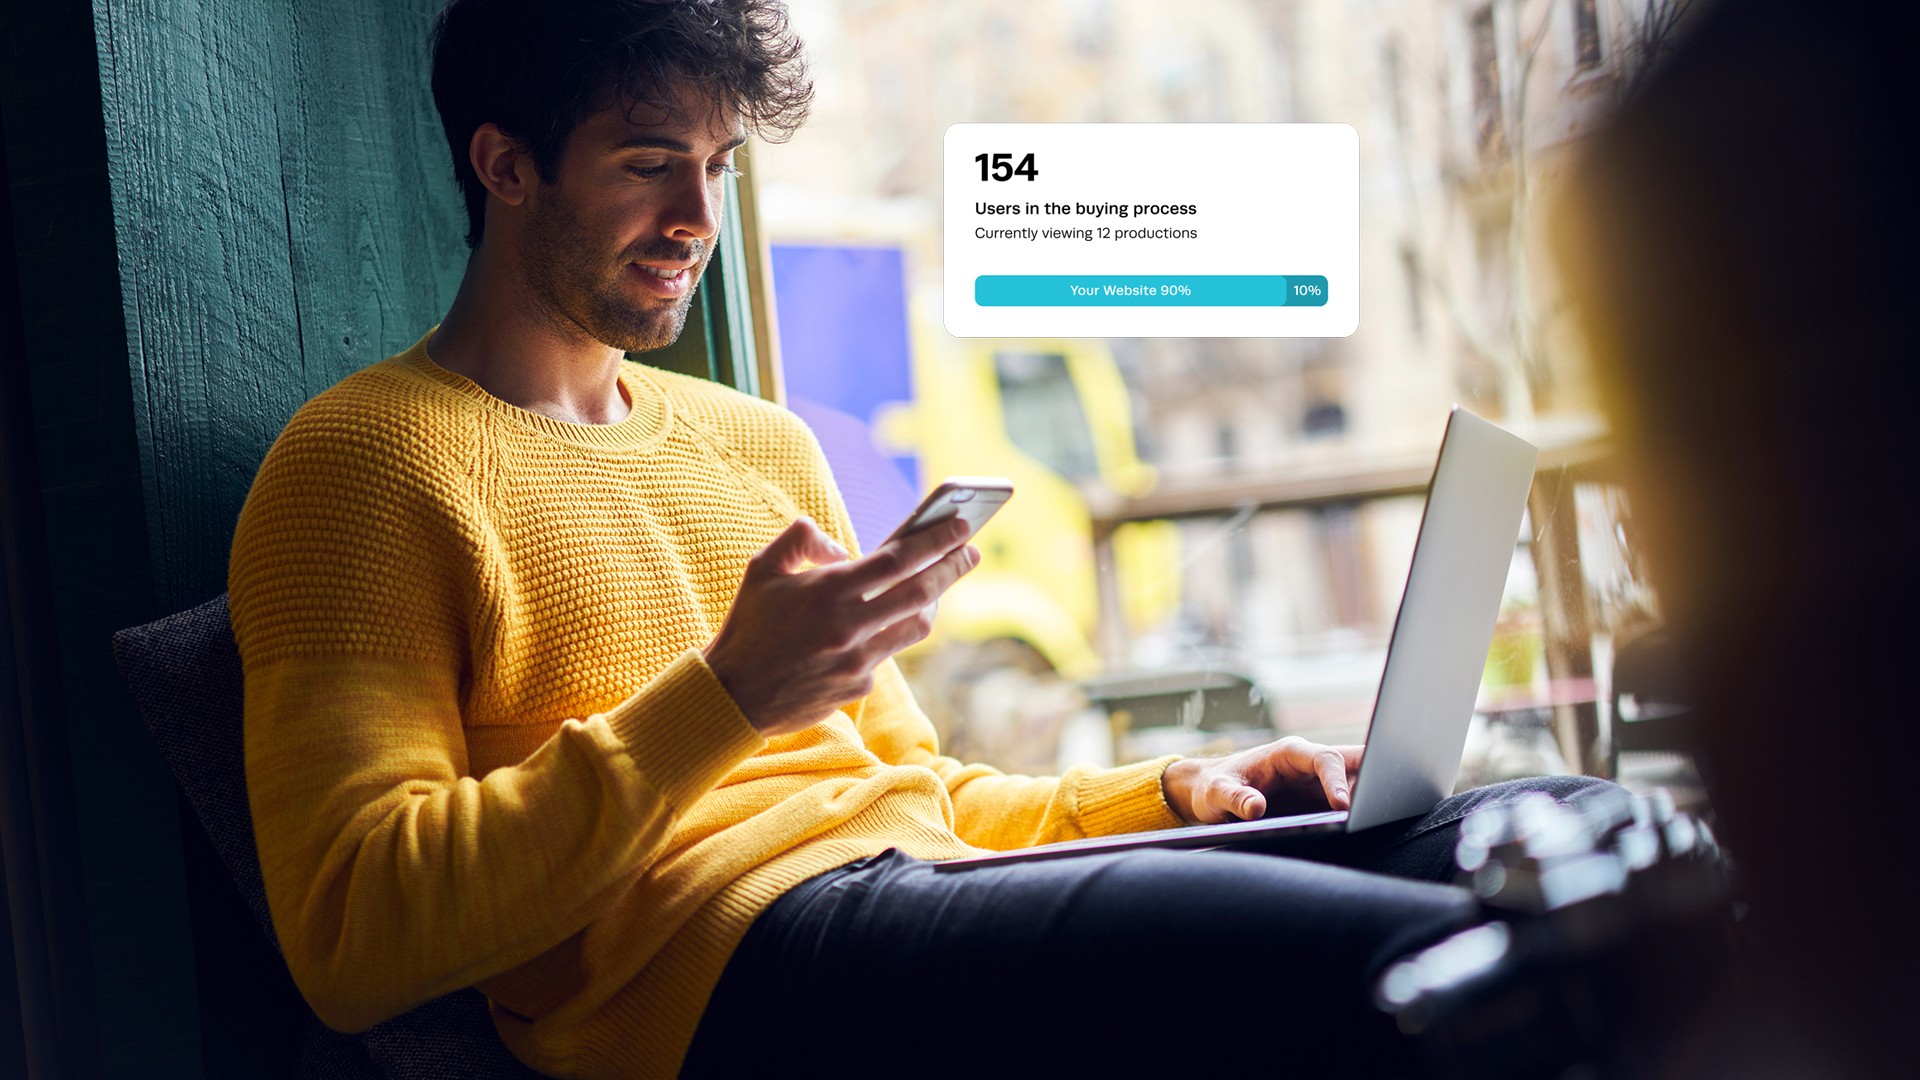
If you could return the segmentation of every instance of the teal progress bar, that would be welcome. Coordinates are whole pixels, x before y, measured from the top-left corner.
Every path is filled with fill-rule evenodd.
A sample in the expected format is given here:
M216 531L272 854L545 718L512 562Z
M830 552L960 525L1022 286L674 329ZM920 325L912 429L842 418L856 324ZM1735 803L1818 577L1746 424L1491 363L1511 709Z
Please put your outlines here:
M1317 275L982 275L975 279L975 303L982 307L1242 307L1325 306L1329 290L1327 278Z

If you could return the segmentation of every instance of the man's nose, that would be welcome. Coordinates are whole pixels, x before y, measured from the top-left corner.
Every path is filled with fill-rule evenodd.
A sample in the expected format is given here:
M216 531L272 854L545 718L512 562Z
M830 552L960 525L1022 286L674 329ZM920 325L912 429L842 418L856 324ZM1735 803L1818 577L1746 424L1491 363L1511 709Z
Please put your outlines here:
M708 183L703 170L692 170L676 185L662 225L663 231L671 238L711 240L717 232L724 189L719 183Z

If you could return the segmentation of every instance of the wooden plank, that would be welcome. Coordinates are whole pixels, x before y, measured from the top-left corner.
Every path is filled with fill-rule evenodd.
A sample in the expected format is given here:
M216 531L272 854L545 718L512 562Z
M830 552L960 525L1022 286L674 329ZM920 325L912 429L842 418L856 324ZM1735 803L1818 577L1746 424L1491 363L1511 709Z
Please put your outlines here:
M227 539L258 462L295 408L339 378L408 346L433 325L450 301L465 263L464 218L427 85L427 4L252 5L226 1L128 0L99 8L109 163L153 535L163 607L179 608L224 589Z
M725 182L727 205L735 210L724 215L716 242L716 254L711 271L715 301L710 308L716 333L716 362L722 373L722 380L745 393L761 397L760 376L750 291L752 280L739 208L743 202L737 177L727 176Z
M233 0L96 0L93 13L126 344L120 352L132 399L155 611L176 610L223 590L232 527L262 456L297 407L339 378L408 346L431 327L451 300L466 261L465 218L428 88L427 32L435 5L424 0L256 4ZM287 1069L289 986L230 976L279 964L249 924L211 916L230 911L232 886L217 863L191 844L187 863L199 973L197 996L175 984L141 988L146 1001L181 1003L189 1018L174 1035L198 1043L210 1075L280 1075ZM199 1072L138 1061L153 1035L129 1030L101 1052L111 1071ZM100 816L123 817L123 801L108 799ZM143 811L172 821L172 806Z
M757 367L759 396L779 404L786 405L783 369L780 363L777 312L773 285L769 240L761 223L753 152L755 143L750 141L735 158L743 167L738 186L738 214L746 263L747 291Z
M181 4L168 19L156 4L133 2L96 5L103 107L136 410L147 491L147 517L162 608L174 608L221 591L225 546L213 541L238 510L229 490L246 454L234 454L232 442L256 424L226 422L241 402L257 417L269 382L262 373L236 378L239 355L274 341L283 351L295 342L284 208L280 197L273 122L257 106L284 93L275 67L285 57L286 33L269 33L270 8L245 16L200 3Z

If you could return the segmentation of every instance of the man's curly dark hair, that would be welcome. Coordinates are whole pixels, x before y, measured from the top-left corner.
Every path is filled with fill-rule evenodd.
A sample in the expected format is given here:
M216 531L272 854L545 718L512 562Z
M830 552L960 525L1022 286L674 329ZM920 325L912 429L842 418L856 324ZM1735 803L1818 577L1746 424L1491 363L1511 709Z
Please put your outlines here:
M736 114L754 134L769 141L784 141L803 123L814 94L798 41L780 0L450 0L436 17L432 32L432 88L469 218L468 245L477 248L483 232L486 191L469 163L468 146L477 127L491 121L526 148L543 180L553 181L565 140L587 116L618 101L633 109L655 109L682 123L674 93L721 106Z

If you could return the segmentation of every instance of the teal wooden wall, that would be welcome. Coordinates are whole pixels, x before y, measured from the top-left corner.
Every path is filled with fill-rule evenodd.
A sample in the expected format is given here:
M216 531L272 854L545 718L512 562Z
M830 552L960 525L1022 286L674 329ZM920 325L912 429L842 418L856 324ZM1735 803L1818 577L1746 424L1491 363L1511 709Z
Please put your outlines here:
M465 263L464 219L428 87L427 30L438 0L37 0L0 4L0 132L21 318L5 330L4 387L8 476L9 581L17 593L3 629L17 637L20 713L0 716L1 787L26 799L32 821L7 820L7 914L34 933L13 959L26 1000L27 1048L53 1076L277 1076L291 1047L290 981L248 923L237 896L158 757L110 660L110 634L222 592L232 527L260 459L298 405L350 372L408 346L445 311ZM681 343L645 358L666 367L750 385L751 333L737 224L733 219Z
M245 0L51 0L0 14L7 159L37 475L50 641L29 737L37 767L33 788L51 1000L32 1003L56 1018L61 1076L272 1076L289 1044L284 1008L290 986L244 921L230 883L189 819L115 672L106 646L112 632L222 592L232 526L260 458L296 407L341 376L408 345L445 310L465 261L464 223L426 83L430 0L250 3Z
M427 28L435 5L427 0L314 0L253 4L237 0L95 0L108 162L155 576L163 608L175 608L223 590L229 533L259 460L295 408L342 376L409 345L437 320L452 297L465 262L464 221L427 84Z
M464 219L428 86L428 31L434 0L94 0L92 9L125 350L155 614L177 610L224 591L230 533L258 463L288 418L308 398L354 370L406 347L438 319L453 295L465 262ZM221 868L192 822L177 834L190 925L191 961L183 972L172 955L151 957L150 970L124 978L157 987L172 982L170 1032L188 1037L165 1051L179 1070L213 1076L261 1076L280 1068L297 1030L288 1025L291 985L252 931ZM100 1003L102 1064L109 1075L156 1066L150 1019L103 997ZM163 823L175 801L164 787L139 803L123 797L116 817L146 816ZM146 922L123 910L89 912L96 940L110 927ZM104 821L83 838L90 855L104 857L118 838L100 836ZM115 974L95 948L98 979Z

